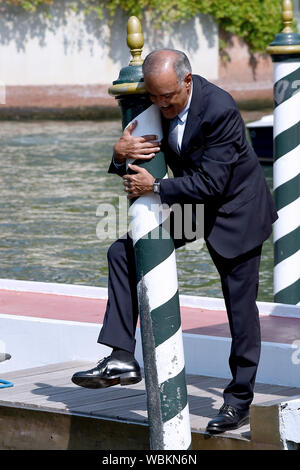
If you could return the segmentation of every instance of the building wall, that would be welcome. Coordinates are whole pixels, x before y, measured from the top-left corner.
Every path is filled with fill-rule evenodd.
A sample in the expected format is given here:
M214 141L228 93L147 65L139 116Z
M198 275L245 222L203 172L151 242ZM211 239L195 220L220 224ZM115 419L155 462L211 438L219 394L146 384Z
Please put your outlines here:
M42 7L34 14L27 13L21 9L0 1L0 115L6 117L5 109L28 108L74 108L116 106L115 99L107 94L108 86L118 77L120 69L129 63L130 55L126 42L126 27L128 15L119 10L113 19L105 18L101 21L94 15L85 16L83 10L76 13L67 8L69 0L55 0L50 8L51 18L45 15L46 9ZM218 27L211 17L200 14L183 25L178 25L161 30L154 29L150 21L146 19L143 23L144 42L143 57L152 50L162 47L176 48L185 51L191 60L193 71L216 83L231 93L237 101L252 103L254 107L258 101L271 103L273 99L273 64L268 54L252 54L244 41L234 36L229 37L227 52L228 60L224 61L219 53ZM300 0L294 0L295 18L300 22Z
M94 15L86 16L82 10L77 13L71 11L66 8L67 1L55 1L50 10L53 18L47 18L43 9L34 14L30 14L17 7L1 4L0 9L0 81L7 86L51 85L76 85L109 84L118 77L120 68L128 64L130 56L126 41L126 24L129 16L119 10L110 26L107 18L100 20ZM194 72L201 74L212 80L218 78L218 28L209 16L199 15L184 25L166 31L154 30L149 22L143 25L145 41L144 55L151 50L161 47L177 48L185 51L190 57Z
M235 36L225 33L224 38L228 45L225 50L220 56L219 65L219 76L217 83L222 87L228 90L238 102L245 102L252 103L254 107L260 102L262 106L271 104L273 100L273 65L271 57L268 53L252 53L244 40ZM300 0L293 0L294 10L294 17L298 22L298 28L300 32Z
M293 0L294 14L295 19L298 21L298 29L300 33L300 0Z

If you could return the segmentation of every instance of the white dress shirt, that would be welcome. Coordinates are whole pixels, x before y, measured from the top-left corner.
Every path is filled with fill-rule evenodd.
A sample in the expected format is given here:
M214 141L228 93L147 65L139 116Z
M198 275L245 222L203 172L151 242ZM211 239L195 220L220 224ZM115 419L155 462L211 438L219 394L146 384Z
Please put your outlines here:
M191 91L187 104L181 113L179 113L177 117L178 119L178 146L179 150L181 150L182 142L185 128L191 101L192 97L193 88L191 86Z

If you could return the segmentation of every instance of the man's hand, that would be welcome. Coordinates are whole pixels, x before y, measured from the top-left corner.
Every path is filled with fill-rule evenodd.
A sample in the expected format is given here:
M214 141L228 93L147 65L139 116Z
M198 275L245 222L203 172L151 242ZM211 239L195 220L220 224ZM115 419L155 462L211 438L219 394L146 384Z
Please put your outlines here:
M114 158L117 163L123 163L128 159L135 159L148 160L154 157L156 153L160 151L160 147L156 135L147 135L139 137L133 137L131 134L138 124L139 123L135 121L125 129L121 137L114 147Z
M129 168L134 171L136 171L136 174L130 175L128 174L123 176L124 185L125 187L124 191L128 193L128 199L134 198L146 193L146 192L153 191L153 185L155 178L144 168L140 167L136 165L128 164Z

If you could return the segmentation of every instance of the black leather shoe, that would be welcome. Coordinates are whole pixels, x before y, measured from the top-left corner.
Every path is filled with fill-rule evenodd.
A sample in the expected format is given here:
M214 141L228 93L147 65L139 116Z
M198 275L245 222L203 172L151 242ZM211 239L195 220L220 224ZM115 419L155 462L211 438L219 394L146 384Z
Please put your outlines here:
M218 415L208 423L206 430L211 433L217 433L224 432L230 430L236 429L248 423L249 421L249 410L241 410L229 405L224 404L220 409Z
M72 382L80 386L90 388L104 388L119 384L122 385L131 385L140 382L142 379L139 363L134 359L129 362L120 361L109 356L99 361L96 367L92 369L75 373L72 377Z

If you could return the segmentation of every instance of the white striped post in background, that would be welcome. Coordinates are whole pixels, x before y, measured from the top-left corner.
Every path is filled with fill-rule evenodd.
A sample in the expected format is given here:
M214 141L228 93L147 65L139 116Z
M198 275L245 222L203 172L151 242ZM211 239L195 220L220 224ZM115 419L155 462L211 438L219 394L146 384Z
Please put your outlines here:
M279 218L274 225L274 301L279 303L294 304L300 304L300 34L294 33L291 27L293 19L293 5L291 0L283 0L283 16L284 28L282 33L278 34L267 50L271 54L274 65L274 156L273 176L274 194L275 203Z
M140 196L131 201L129 212L131 237L133 242L136 265L136 277L142 341L147 401L148 418L150 431L150 446L152 450L186 450L191 448L191 434L185 370L176 263L174 243L167 230L170 210L162 205L159 195L153 193ZM138 125L132 135L157 135L162 138L161 120L158 108L150 103L143 85L140 54L143 43L141 26L137 18L130 17L127 28L128 33L127 40L128 45L134 52L130 66L121 70L119 78L110 89L110 93L116 96L122 106L123 128L137 119ZM156 178L167 178L167 170L163 153L159 152L151 161L144 162L138 161L130 162L145 168Z

